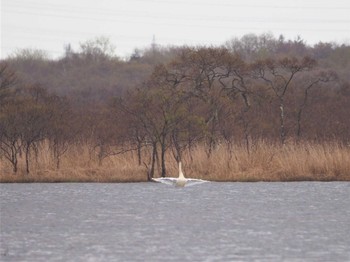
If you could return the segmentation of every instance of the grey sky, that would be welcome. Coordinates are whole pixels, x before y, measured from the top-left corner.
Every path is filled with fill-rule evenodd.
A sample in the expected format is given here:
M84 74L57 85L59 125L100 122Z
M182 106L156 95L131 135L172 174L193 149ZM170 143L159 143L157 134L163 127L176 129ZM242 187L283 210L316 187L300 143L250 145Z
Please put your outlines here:
M158 45L180 45L184 44L193 45L201 44L210 45L218 45L235 36L239 37L248 33L254 33L258 34L270 32L277 37L282 34L289 39L293 39L300 35L307 43L312 44L321 41L333 41L341 43L350 41L350 0L295 0L291 1L273 0L246 0L242 1L226 0L108 0L1 0L1 58L4 58L18 49L25 48L45 49L52 57L58 57L62 55L64 45L70 43L74 49L78 49L79 43L100 36L108 36L116 47L116 54L121 57L130 55L135 48L142 48L150 45L154 35Z

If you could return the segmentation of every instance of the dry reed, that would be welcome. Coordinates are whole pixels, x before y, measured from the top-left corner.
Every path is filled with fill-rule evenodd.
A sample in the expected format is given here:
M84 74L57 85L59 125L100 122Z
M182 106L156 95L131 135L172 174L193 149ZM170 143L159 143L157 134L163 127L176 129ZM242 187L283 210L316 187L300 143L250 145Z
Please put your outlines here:
M219 145L208 159L204 146L198 146L190 152L185 152L183 159L185 175L189 177L193 177L216 181L350 181L350 147L336 143L315 144L311 143L290 143L283 146L262 141L254 144L248 152L244 146L234 145L230 150L224 145ZM68 152L62 156L60 168L56 169L56 165L49 148L43 146L38 156L31 159L31 173L27 175L24 171L24 159L19 159L19 171L13 175L11 167L4 158L0 158L0 182L127 182L138 182L147 181L147 170L144 164L139 167L135 151L121 155L109 156L100 165L95 153L90 151L87 146L72 146ZM169 176L177 176L177 166L169 153L167 165L167 172ZM146 163L149 159L149 152L145 150L142 157ZM159 176L160 172L159 163L154 176Z

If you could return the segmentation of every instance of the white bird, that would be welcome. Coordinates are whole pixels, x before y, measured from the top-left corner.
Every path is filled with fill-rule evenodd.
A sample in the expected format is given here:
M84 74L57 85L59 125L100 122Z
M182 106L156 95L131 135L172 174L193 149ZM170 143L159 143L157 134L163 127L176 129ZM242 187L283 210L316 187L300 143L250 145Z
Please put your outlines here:
M186 178L185 177L182 171L182 166L180 161L179 163L179 175L177 178L173 177L151 178L153 179L151 180L158 182L179 187L189 186L206 182L210 182L209 181L200 179L196 179Z

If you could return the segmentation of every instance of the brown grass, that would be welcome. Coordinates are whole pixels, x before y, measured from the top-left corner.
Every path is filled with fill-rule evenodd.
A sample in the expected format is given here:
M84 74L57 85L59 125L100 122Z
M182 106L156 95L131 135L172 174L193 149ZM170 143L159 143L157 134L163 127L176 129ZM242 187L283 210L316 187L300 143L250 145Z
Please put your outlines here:
M242 147L236 146L231 155L223 148L218 148L211 159L207 161L204 156L200 157L202 150L196 151L198 161L193 165L193 169L195 170L205 178L218 181L350 181L350 147L342 146L335 143L325 144L298 144L292 143L284 146L278 145L274 145L263 142L259 142L251 149L249 153Z
M300 144L292 143L283 146L260 141L251 148L249 154L243 146L235 145L230 153L225 145L218 146L208 159L203 146L199 146L190 152L185 153L183 163L185 175L189 177L193 177L216 181L350 181L350 147L334 143L317 144L307 143ZM10 164L3 158L0 159L0 182L126 182L136 182L147 181L147 171L145 166L138 166L136 153L131 153L107 157L100 166L95 154L89 153L88 146L73 147L62 157L60 170L56 170L54 160L48 148L43 146L37 159L32 158L31 173L27 176L24 171L24 159L20 159L18 173L13 175ZM168 176L177 176L177 165L169 153L167 165ZM147 162L149 158L149 152L144 151L143 158ZM157 168L155 176L159 176L160 170Z

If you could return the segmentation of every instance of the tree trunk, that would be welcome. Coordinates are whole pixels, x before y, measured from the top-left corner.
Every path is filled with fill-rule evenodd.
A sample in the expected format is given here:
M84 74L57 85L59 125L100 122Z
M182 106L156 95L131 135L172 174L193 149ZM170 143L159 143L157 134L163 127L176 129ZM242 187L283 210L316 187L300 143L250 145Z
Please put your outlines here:
M18 168L17 167L18 162L17 158L17 154L15 150L13 149L11 149L11 156L10 161L12 164L13 168L13 172L16 173L17 173Z
M164 141L161 146L161 169L162 167L161 177L165 177L166 175L166 170L165 159L165 155L166 149Z
M29 175L30 171L29 167L29 163L30 149L30 143L28 143L26 144L25 153L26 169L26 174Z
M299 109L297 116L297 138L299 141L301 134L301 123L302 109Z
M13 167L13 171L16 175L18 169L17 166L17 158L16 158L12 160L14 161L12 163Z
M157 150L157 143L153 142L152 147L153 145L152 155L151 166L151 170L150 170L148 179L149 181L153 178L154 174L155 165Z
M142 142L138 141L137 150L138 164L140 167L142 163L141 148L141 143Z
M286 144L285 143L285 136L286 138L285 129L285 125L284 120L285 122L284 107L283 99L280 103L280 137L282 145Z

